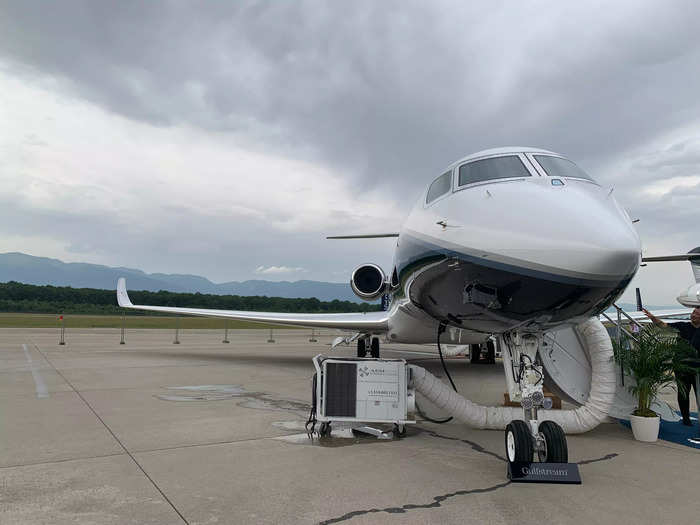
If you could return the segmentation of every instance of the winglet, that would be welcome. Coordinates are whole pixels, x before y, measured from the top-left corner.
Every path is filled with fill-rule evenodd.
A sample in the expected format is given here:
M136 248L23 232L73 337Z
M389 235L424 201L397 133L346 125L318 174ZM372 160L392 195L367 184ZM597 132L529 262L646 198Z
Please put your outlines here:
M126 288L126 281L124 277L119 277L117 285L117 300L120 307L134 307L128 295Z

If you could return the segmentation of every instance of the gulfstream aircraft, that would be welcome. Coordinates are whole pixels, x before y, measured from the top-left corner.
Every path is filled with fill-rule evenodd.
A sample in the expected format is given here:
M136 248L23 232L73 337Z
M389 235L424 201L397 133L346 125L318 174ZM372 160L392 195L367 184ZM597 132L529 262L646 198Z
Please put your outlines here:
M506 429L506 446L510 460L532 459L533 451L549 447L551 460L565 459L566 441L561 427L551 421L538 422L537 408L542 406L543 360L547 374L557 379L556 358L567 356L558 334L593 321L603 330L597 317L621 295L640 266L641 242L630 217L616 200L612 189L601 186L573 162L559 154L541 149L513 147L481 151L451 164L425 188L399 232L344 236L335 238L396 237L393 268L387 276L377 264L363 264L353 271L349 284L360 298L370 301L388 293L392 299L387 311L344 314L303 314L216 310L131 304L123 277L118 281L117 302L124 308L252 321L295 326L334 328L356 332L358 356L379 357L380 336L386 341L405 343L481 343L495 335L502 345L506 377L512 400L522 401L526 422L514 417ZM588 388L593 399L597 372L594 365ZM592 345L590 337L578 333L579 344ZM481 427L504 428L501 422L487 421ZM574 432L582 429L564 421L561 425ZM570 378L558 377L564 388ZM556 419L555 415L546 411L548 420ZM587 402L573 396L577 404Z

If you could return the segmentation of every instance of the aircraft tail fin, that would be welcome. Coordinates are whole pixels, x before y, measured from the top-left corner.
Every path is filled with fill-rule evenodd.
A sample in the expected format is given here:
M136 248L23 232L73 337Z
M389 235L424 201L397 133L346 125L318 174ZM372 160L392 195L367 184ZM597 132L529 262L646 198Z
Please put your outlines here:
M700 283L700 258L695 259L690 259L690 263L696 283ZM696 254L700 255L700 247L696 247L688 253L691 254Z

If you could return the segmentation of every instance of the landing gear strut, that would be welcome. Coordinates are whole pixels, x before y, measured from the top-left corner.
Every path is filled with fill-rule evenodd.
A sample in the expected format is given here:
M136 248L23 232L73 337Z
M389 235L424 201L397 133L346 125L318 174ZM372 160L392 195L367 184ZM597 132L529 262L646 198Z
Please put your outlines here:
M552 421L539 421L537 412L539 407L551 408L551 400L546 398L543 393L543 383L544 375L542 366L536 360L538 351L542 338L541 334L516 334L503 335L503 361L510 398L514 401L520 401L523 408L524 420L514 420L506 426L505 441L506 453L509 461L531 462L535 453L540 462L561 463L568 463L568 450L565 433L559 425Z

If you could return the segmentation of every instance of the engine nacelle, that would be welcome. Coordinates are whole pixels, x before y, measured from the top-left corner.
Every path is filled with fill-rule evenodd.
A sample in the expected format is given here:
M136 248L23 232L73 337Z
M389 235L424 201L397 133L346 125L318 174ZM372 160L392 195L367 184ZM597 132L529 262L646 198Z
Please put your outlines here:
M700 307L700 282L690 287L677 298L678 302L684 306L689 308L693 308Z
M377 265L368 263L357 267L352 273L350 283L353 292L359 297L364 300L371 301L381 296L386 291L386 276L382 269Z

